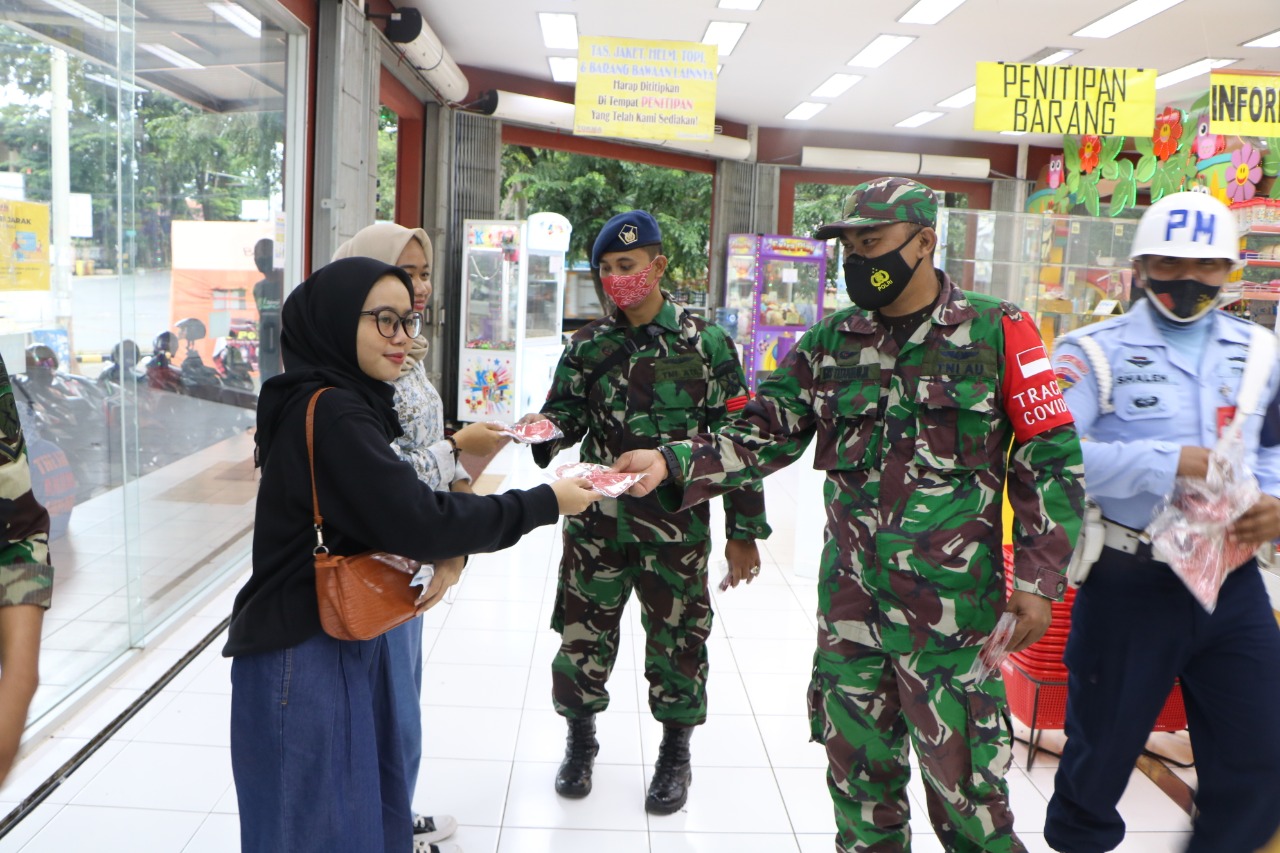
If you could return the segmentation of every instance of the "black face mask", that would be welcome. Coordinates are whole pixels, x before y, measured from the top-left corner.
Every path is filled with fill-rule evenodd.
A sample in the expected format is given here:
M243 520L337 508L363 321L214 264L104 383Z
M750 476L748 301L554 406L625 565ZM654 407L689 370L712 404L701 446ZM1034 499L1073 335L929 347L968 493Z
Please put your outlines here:
M1158 280L1147 277L1144 283L1144 289L1153 306L1161 315L1174 322L1186 324L1194 322L1207 314L1215 307L1221 288L1204 284L1193 279L1165 280Z
M866 310L877 310L891 304L900 296L924 258L919 259L914 266L907 265L900 251L921 232L917 231L894 250L873 258L866 258L855 254L846 259L843 267L847 292L854 304Z

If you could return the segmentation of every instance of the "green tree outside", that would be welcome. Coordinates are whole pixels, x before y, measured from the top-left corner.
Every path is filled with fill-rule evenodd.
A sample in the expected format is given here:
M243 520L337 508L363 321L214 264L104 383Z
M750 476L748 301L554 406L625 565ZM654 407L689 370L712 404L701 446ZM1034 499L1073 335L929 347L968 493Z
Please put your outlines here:
M539 211L557 212L567 217L573 227L568 263L588 260L590 248L601 226L612 216L635 208L645 209L655 216L663 233L664 251L670 262L666 276L669 287L705 291L707 286L712 196L712 175L551 150L509 145L503 151L502 215L517 220Z
M144 267L166 267L171 261L169 222L182 219L238 220L243 200L270 198L280 192L283 175L283 114L279 112L213 113L153 90L121 91L101 78L113 77L112 71L68 53L70 191L91 194L93 201L94 239L76 241L98 252L101 266L118 266L116 233L122 219L118 206L118 172L132 169L135 207L122 218L136 249L131 258ZM51 49L45 42L0 26L0 86L8 87L11 97L0 108L0 168L23 173L27 199L52 203L49 98ZM121 109L134 123L133 147L121 156L116 152Z

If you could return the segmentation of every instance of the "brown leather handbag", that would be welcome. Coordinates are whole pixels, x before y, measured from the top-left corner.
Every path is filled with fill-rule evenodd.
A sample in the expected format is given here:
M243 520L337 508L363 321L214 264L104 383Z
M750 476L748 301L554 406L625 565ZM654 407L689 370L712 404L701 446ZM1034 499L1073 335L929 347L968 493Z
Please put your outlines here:
M420 568L418 561L382 551L368 551L350 556L331 555L323 540L323 519L319 510L314 471L314 416L317 399L327 388L320 388L310 399L306 415L306 438L312 490L314 525L317 543L314 550L316 587L321 624L327 634L339 640L366 640L374 638L416 617L420 587L410 586L410 581Z

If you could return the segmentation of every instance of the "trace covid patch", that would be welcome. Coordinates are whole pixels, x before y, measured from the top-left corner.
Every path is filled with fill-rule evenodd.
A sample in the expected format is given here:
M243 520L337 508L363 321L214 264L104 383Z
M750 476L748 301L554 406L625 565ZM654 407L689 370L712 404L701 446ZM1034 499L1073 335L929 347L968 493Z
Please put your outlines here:
M1005 410L1013 423L1016 441L1024 442L1054 427L1073 423L1073 419L1062 395L1058 377L1052 369L1047 352L1035 326L1026 314L1016 319L1007 316L1003 318L1005 360L1005 367L1002 387Z

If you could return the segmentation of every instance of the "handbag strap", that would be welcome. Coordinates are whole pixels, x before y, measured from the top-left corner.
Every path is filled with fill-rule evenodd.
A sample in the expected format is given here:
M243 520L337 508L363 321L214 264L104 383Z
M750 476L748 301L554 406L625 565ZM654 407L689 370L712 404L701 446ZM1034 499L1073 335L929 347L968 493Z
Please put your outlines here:
M317 541L313 554L327 554L328 550L323 541L323 518L319 510L314 467L314 418L317 401L321 394L330 389L331 386L318 389L311 397L308 404L305 423L307 451L310 476L313 511L313 523Z

